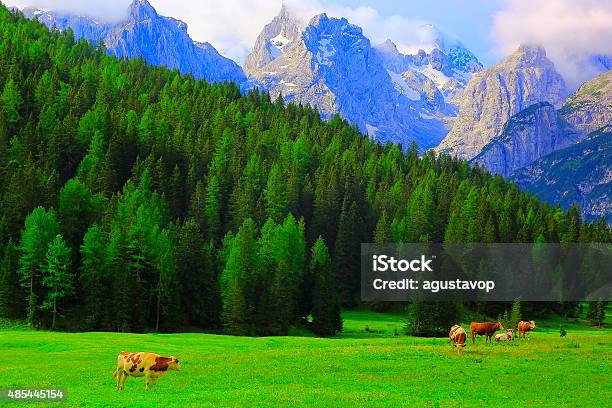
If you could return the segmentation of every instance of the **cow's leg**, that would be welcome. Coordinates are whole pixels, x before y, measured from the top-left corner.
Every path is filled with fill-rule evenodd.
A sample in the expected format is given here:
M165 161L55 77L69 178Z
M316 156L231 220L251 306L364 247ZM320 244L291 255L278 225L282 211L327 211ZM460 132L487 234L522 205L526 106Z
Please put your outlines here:
M146 384L145 391L148 391L149 387L149 383L151 378L150 372L148 372L145 374L145 378Z
M122 370L121 370L117 367L114 373L114 376L116 380L116 390L118 390L120 389L120 385L122 374Z
M156 388L156 378L153 374L151 377L152 384L153 386L153 390L157 389Z
M124 390L125 388L125 383L128 375L126 371L124 370L122 370L121 373L122 374L121 389Z

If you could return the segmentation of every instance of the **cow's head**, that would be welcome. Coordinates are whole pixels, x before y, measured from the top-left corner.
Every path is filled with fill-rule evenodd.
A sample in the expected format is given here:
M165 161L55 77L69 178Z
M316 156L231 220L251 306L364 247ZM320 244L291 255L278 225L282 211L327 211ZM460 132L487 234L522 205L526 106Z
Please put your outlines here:
M531 329L534 329L536 326L535 321L529 321L529 325Z
M181 368L179 364L179 359L175 357L170 357L171 359L168 363L168 370L173 370L180 371Z
M507 331L507 333L512 334L514 330L511 328L509 328L505 331Z
M504 328L502 324L500 322L496 322L495 327L496 330L504 330Z

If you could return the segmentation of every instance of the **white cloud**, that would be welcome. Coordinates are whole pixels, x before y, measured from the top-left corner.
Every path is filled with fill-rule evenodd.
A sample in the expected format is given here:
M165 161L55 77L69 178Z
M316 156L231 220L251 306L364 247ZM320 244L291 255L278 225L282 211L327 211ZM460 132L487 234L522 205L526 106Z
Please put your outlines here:
M97 18L102 21L116 21L125 16L127 8L131 2L130 0L97 0L93 1L81 0L1 0L11 6L22 8L27 6L31 6L48 9L56 11L69 12L81 15L86 15Z
M548 55L570 86L575 87L596 74L593 67L588 61L588 57L597 54L612 54L612 2L599 0L501 0L501 9L494 17L492 36L497 46L496 50L499 56L506 55L516 49L521 43L538 44L544 46Z

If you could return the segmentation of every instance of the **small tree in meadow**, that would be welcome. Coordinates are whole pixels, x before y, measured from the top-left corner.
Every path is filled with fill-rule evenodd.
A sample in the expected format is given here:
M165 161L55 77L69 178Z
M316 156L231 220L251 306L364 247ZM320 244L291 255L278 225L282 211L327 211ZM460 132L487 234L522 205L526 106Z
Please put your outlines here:
M587 319L591 321L594 326L601 326L605 319L605 307L603 302L601 299L597 301L593 301L589 302L589 310L587 314Z
M522 319L521 310L521 302L520 298L518 298L513 301L512 307L510 313L510 321L511 327L515 327Z

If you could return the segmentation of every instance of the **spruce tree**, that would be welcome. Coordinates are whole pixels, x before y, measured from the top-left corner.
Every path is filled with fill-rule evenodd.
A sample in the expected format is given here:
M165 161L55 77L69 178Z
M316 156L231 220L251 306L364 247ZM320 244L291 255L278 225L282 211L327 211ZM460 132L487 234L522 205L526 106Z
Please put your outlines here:
M11 77L5 84L2 92L0 95L0 109L2 116L6 121L11 129L15 126L20 119L21 116L20 111L23 103L23 99L20 91L15 81Z
M19 261L19 274L22 285L28 289L29 293L28 298L27 317L30 325L34 325L37 319L38 301L42 294L42 285L41 278L42 270L46 262L47 249L56 236L59 232L59 227L55 213L52 209L48 211L41 207L37 207L25 220L25 227L22 233L19 249L20 254Z
M330 258L327 248L322 237L319 237L313 246L311 252L310 271L313 281L312 320L312 331L321 336L332 336L342 330L342 322L339 304L335 291Z
M414 301L409 309L408 320L406 326L407 333L414 336L427 337L440 337L447 336L449 328L459 321L459 315L456 303L452 302L432 302Z
M108 294L111 281L108 275L108 261L105 234L99 226L95 225L88 229L83 239L83 243L80 248L82 257L80 273L80 280L83 287L85 298L85 307L88 317L85 319L88 326L95 329L102 327L103 318L109 318L112 312ZM107 320L105 328L109 328Z
M48 245L48 249L46 253L46 262L43 266L43 276L42 283L47 289L47 293L41 308L52 312L52 322L51 329L55 329L58 310L58 302L67 296L73 293L74 287L74 275L70 273L71 255L70 249L66 244L62 236L58 234L52 242Z
M209 180L206 189L204 205L204 218L209 239L215 239L221 231L221 187L217 176L212 176Z
M521 307L521 302L520 298L516 298L513 302L510 314L510 326L508 327L516 327L518 323L522 320Z
M266 209L266 216L278 223L283 221L287 213L288 208L287 193L287 186L279 165L274 164L270 170L268 177L267 186L265 191Z

